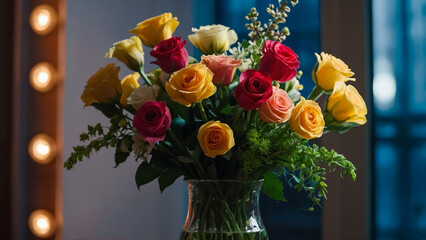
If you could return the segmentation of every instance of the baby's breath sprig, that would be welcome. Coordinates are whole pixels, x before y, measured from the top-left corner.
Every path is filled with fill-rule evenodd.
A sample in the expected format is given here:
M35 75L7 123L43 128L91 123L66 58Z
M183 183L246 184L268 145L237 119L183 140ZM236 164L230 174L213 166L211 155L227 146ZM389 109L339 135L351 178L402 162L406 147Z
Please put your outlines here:
M278 0L278 6L276 7L272 4L269 5L266 10L268 14L272 17L269 21L262 26L260 21L258 19L259 14L256 9L257 8L252 8L250 12L246 17L247 20L251 20L251 23L246 24L247 29L250 31L249 36L253 42L258 39L272 40L275 41L285 41L286 37L290 35L290 31L288 27L280 28L280 24L284 24L289 13L291 9L289 5L293 7L298 4L299 0L287 0L282 3L282 0Z
M248 35L252 41L263 38L263 27L261 26L261 22L259 21L258 20L259 13L258 13L256 8L252 7L250 12L246 17L247 20L251 20L252 22L246 24L247 29L251 31L249 33Z

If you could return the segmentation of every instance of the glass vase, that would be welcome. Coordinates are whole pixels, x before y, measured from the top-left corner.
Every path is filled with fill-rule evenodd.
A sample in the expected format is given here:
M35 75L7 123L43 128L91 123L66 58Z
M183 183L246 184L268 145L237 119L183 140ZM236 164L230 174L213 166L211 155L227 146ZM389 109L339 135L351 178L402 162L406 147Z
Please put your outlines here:
M180 240L265 240L269 240L261 218L259 207L259 195L263 181L264 180L250 181L218 180L186 180L188 191L188 210L186 220L180 236Z

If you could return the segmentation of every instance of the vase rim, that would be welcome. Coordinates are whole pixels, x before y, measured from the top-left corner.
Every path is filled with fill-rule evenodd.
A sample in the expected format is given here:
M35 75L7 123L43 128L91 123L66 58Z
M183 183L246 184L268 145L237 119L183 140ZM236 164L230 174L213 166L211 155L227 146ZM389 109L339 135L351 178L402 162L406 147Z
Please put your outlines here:
M250 183L257 183L265 181L263 180L265 179L251 180L245 180L227 179L184 179L184 181L188 183L199 182L229 182L229 183L233 182Z

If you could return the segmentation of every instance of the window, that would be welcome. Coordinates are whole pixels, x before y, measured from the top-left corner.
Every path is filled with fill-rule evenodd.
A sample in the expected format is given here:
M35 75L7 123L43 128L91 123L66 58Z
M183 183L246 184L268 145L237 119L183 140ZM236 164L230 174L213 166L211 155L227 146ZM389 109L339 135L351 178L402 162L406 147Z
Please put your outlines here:
M375 196L375 235L377 240L393 240L426 239L426 191L424 190L426 162L426 40L426 0L372 0L373 19L373 54L374 74L373 85L375 113L375 126L374 137L375 143L374 180Z

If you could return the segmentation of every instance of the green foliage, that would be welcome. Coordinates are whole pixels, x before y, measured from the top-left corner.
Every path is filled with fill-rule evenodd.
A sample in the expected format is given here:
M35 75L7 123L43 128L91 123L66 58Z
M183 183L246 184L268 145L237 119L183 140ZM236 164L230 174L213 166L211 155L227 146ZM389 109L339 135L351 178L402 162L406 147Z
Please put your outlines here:
M135 178L137 187L140 188L140 186L144 185L154 180L160 176L162 172L162 168L156 167L155 165L148 163L144 160L139 166L136 172Z
M64 162L64 167L68 170L72 169L78 162L82 162L84 158L89 158L92 154L97 152L103 148L108 148L112 147L116 149L115 157L116 167L121 163L125 161L130 154L129 152L122 152L120 149L121 142L126 140L129 151L132 143L130 134L133 133L127 118L123 118L118 115L115 115L110 118L110 127L104 127L99 123L93 126L88 124L87 131L80 134L80 141L88 144L84 145L78 145L73 147L73 151L68 159ZM122 124L124 120L126 124Z
M287 201L284 197L283 190L283 186L281 181L277 175L271 171L264 173L263 178L264 178L264 182L262 186L262 191L267 195L273 199L283 201Z
M173 166L165 169L159 177L158 180L160 188L160 191L163 192L166 188L174 183L176 179L183 175L183 174L182 170L179 167Z
M333 172L339 169L342 177L349 175L354 181L356 176L354 165L350 162L342 155L337 153L333 150L330 151L323 147L319 148L316 144L309 145L306 140L301 138L296 134L290 130L288 124L278 125L261 123L255 128L249 130L246 135L246 141L241 156L241 169L239 173L239 178L243 180L256 179L262 176L264 177L266 186L264 192L269 196L275 199L280 199L279 191L282 187L279 176L287 179L288 184L299 192L303 191L307 193L307 197L312 201L313 205L318 205L322 197L326 198L327 188L325 174L328 172Z

